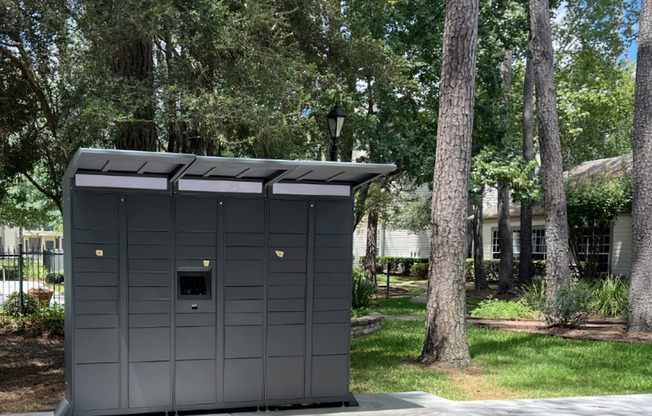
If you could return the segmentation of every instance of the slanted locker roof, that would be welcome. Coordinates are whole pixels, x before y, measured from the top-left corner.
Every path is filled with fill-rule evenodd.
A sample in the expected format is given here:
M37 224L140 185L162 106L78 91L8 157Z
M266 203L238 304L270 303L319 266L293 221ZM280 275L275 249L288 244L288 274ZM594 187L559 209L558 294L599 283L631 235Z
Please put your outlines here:
M338 162L233 158L200 156L173 153L81 148L77 151L66 172L66 177L71 177L78 173L92 173L116 175L137 175L167 177L170 182L176 182L182 179L209 179L261 181L266 187L278 182L289 183L322 183L348 185L355 188L395 170L395 164L377 164Z

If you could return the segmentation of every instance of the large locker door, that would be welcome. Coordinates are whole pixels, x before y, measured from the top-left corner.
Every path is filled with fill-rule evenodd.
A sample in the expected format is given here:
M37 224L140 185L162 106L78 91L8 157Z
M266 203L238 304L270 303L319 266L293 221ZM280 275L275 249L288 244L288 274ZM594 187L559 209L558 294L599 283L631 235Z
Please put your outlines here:
M309 226L308 221L309 203L305 201L291 200L273 200L269 201L268 268L268 304L267 308L268 318L266 347L266 399L271 400L288 400L305 398L306 309L308 235Z
M128 374L129 407L134 409L171 406L171 280L171 197L167 195L128 195L126 200L127 208L127 231L128 313Z
M314 248L315 252L313 304L311 394L313 398L326 397L346 397L349 393L350 310L351 305L353 209L351 200L344 201L319 201L315 203L315 225Z
M221 291L221 282L217 281L216 262L218 203L215 197L197 197L176 195L175 200L175 250L176 264L174 289L175 297L175 405L179 408L213 404L219 401L218 391L221 391L221 379L216 375L221 364L221 349L218 344L218 336L216 308L216 300Z
M263 392L263 332L264 312L265 202L262 198L252 199L231 198L223 201L225 278L224 307L225 318L224 337L224 402L229 403L263 402Z
M119 314L119 202L118 195L87 192L76 192L72 198L73 210L72 220L73 262L74 342L73 371L74 377L73 388L76 411L87 411L100 410L109 412L120 407L119 398L120 373L119 358L120 345Z

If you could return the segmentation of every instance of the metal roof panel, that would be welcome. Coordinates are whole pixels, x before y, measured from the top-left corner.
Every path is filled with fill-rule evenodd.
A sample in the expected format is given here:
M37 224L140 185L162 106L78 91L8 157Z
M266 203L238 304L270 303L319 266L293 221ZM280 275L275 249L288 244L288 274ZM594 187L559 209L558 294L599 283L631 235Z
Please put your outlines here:
M199 156L188 154L102 149L93 149L81 148L74 156L65 175L71 177L78 171L112 174L130 174L165 175L172 183L183 177L218 177L224 179L258 179L269 185L279 181L288 182L303 182L348 184L355 187L395 170L395 164L375 164L339 162L258 159Z

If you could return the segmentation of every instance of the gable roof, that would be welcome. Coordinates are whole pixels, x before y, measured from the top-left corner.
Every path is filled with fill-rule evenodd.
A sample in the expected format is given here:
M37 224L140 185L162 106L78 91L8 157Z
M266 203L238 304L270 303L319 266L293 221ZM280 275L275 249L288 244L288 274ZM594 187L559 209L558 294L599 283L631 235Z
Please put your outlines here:
M565 180L572 179L574 180L589 181L600 175L604 174L619 175L627 172L631 172L633 164L633 154L630 153L620 156L587 161L564 173ZM497 204L494 206L496 209L489 213L483 215L483 219L498 219ZM520 214L520 205L510 206L510 217L518 217ZM545 212L542 206L534 206L532 216L544 216Z

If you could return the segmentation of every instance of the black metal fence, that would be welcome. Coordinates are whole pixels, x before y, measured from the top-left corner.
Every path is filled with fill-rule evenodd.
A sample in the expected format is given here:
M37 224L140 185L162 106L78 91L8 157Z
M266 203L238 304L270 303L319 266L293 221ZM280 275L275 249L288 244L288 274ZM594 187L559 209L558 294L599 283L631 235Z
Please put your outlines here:
M0 315L4 320L7 315L19 313L26 315L40 308L64 304L64 277L63 252L59 250L55 251L25 250L19 245L18 251L0 252Z

